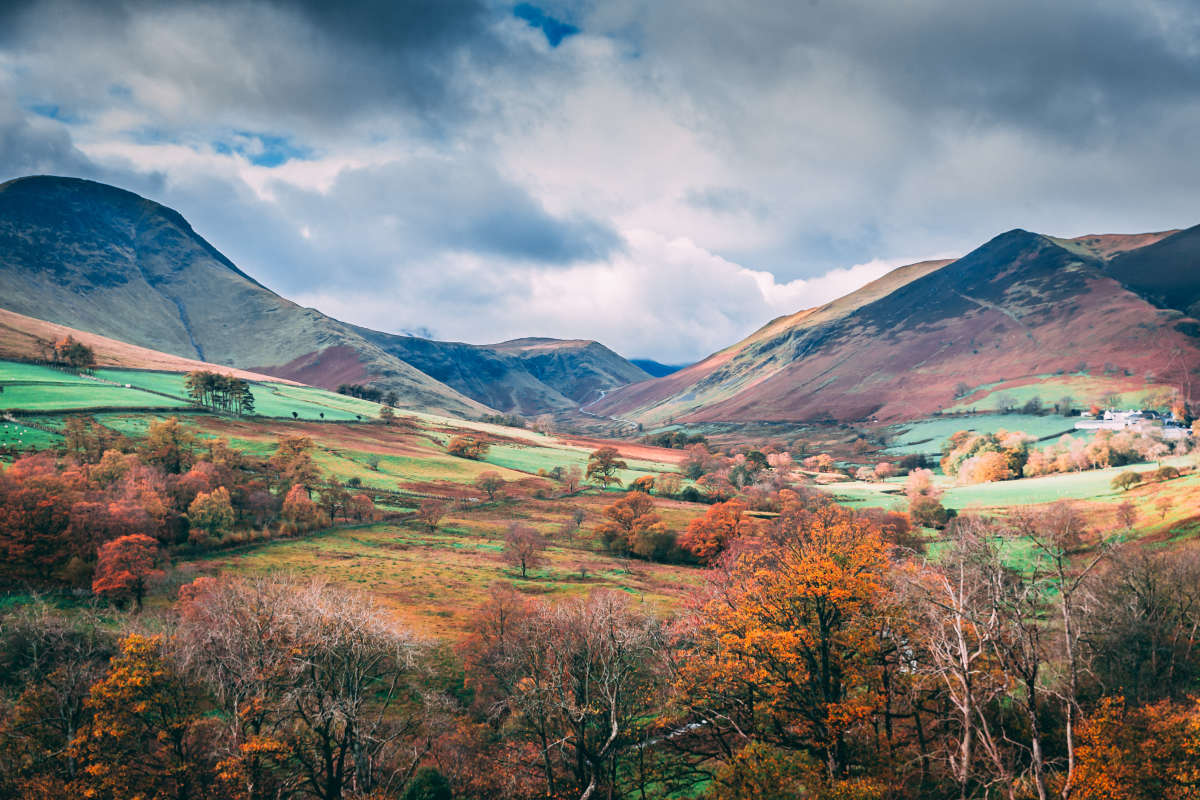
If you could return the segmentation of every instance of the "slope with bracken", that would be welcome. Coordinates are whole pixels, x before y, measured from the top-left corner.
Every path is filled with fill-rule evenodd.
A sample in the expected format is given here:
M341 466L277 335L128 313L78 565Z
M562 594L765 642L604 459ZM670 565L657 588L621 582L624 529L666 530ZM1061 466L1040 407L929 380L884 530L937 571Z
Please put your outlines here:
M563 342L557 352L567 369L539 369L538 361L505 346L487 347L430 341L357 328L286 300L249 277L199 235L177 212L127 191L80 179L39 176L0 183L0 306L16 312L188 358L242 368L328 388L344 383L368 383L399 393L401 405L473 417L496 410L538 413L575 407L582 398L578 394L647 378L645 373L596 343ZM575 376L586 373L593 378L581 381Z
M732 421L898 420L918 418L954 405L962 394L982 397L988 389L1086 372L1112 391L1149 384L1190 394L1193 374L1200 365L1200 327L1177 308L1158 302L1120 270L1138 258L1159 264L1162 250L1179 258L1179 241L1196 235L1194 230L1132 236L1093 236L1064 241L1016 229L1000 236L953 262L925 262L904 267L833 303L773 321L743 341L671 376L614 391L588 410L654 424L670 421Z

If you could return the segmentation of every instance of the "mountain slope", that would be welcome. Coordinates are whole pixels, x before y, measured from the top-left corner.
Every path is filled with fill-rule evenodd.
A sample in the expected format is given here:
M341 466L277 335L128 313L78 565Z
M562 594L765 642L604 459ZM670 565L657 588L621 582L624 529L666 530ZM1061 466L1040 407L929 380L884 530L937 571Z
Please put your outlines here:
M333 389L341 383L368 383L397 392L403 405L471 417L497 410L534 414L577 407L583 393L649 377L614 353L593 343L566 343L559 353L559 369L541 369L539 360L500 349L423 340L357 328L286 300L246 275L192 229L179 213L125 190L79 179L38 176L0 183L0 305L13 311L188 358L233 366Z
M836 302L773 321L745 340L673 375L611 392L588 411L653 423L668 421L767 421L855 420L876 417L883 421L917 418L954 404L959 385L974 389L1016 380L1083 370L1091 374L1187 386L1200 361L1198 342L1187 334L1197 329L1176 310L1158 308L1109 276L1110 265L1096 247L1014 229L953 262L930 262L904 267ZM1132 246L1153 242L1112 259L1116 263L1153 248L1165 248L1186 232L1126 242ZM1110 238L1103 246L1112 254L1123 248Z

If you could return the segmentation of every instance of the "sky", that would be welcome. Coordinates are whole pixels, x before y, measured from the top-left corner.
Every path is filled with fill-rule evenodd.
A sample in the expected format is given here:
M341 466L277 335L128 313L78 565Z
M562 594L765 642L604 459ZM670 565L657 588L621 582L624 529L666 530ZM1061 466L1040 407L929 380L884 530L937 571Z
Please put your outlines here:
M738 0L572 0L515 4L473 0L211 0L0 0L0 180L31 174L71 175L113 183L173 207L243 270L282 295L348 321L387 331L481 343L526 336L598 339L626 356L685 364L732 343L774 318L833 299L904 263L964 253L1012 227L1065 236L1189 227L1200 222L1200 7L1192 0Z

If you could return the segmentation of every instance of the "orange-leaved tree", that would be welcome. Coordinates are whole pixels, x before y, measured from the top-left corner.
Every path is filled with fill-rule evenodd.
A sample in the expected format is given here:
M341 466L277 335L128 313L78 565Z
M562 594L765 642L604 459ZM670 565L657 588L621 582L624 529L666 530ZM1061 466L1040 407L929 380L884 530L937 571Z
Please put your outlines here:
M674 539L655 511L654 501L648 494L632 490L626 496L604 509L605 520L596 528L608 549L621 554L633 553L646 558L665 556L674 546Z
M708 563L723 551L731 542L744 536L752 535L756 529L755 521L745 514L747 506L736 499L711 506L703 516L692 520L685 531L679 538L679 545L703 562Z
M1187 800L1200 796L1200 702L1194 699L1178 703L1166 700L1143 706L1126 707L1119 701L1106 697L1095 712L1080 726L1074 797L1083 800Z
M118 600L133 597L139 611L149 580L162 573L155 568L158 552L158 542L151 537L140 534L132 534L109 541L100 547L92 587L94 593Z
M112 661L108 676L91 687L88 704L93 716L72 743L71 754L80 767L72 796L110 800L130 798L197 798L211 781L213 743L208 738L198 691L187 683L164 654L162 637L132 634L121 641L120 652Z
M846 509L830 505L788 515L790 529L758 547L746 547L728 569L715 572L694 623L692 653L681 661L680 688L699 721L709 730L738 730L734 739L760 741L785 750L806 753L824 766L824 780L842 787L851 763L849 736L867 726L878 705L879 629L892 598L885 580L889 562L887 547L877 527Z

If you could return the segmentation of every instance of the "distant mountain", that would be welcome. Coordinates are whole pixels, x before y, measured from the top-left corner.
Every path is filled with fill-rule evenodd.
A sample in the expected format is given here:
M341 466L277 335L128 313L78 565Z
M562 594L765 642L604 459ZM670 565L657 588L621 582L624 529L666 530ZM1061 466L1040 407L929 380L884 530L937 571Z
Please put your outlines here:
M927 415L1003 386L1037 382L1098 392L1143 385L1190 393L1192 380L1200 370L1200 323L1185 315L1200 294L1200 263L1193 256L1199 229L1132 236L1108 235L1065 240L1014 229L957 260L924 262L902 267L840 300L772 321L748 338L674 374L612 391L588 411L654 424L669 421L726 421L905 420Z
M598 343L545 340L537 347L498 345L490 347L433 341L373 331L350 325L284 299L248 276L192 229L180 213L132 193L100 183L71 178L37 176L0 183L0 308L184 357L247 369L329 388L345 383L367 383L399 393L402 405L473 417L496 410L532 414L572 409L606 389L650 377Z
M664 377L678 371L683 368L683 365L669 365L648 359L630 359L630 363L638 367L653 377Z

